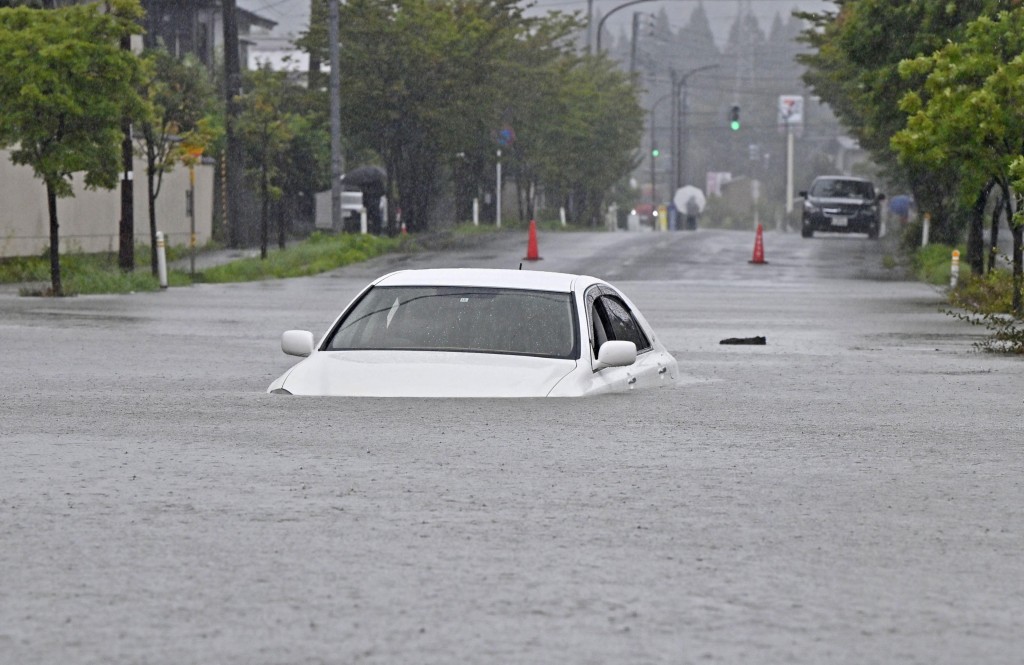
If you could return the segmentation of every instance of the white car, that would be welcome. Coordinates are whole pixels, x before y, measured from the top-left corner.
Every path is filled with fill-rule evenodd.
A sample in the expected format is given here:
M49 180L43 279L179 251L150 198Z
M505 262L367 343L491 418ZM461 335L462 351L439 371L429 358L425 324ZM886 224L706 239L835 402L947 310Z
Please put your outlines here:
M403 270L380 277L364 289L344 310L318 344L310 331L291 330L284 333L281 342L284 353L305 358L270 385L267 392L280 394L334 396L499 397L578 396L627 391L674 384L678 375L677 363L627 297L611 285L592 277L539 271L467 269Z

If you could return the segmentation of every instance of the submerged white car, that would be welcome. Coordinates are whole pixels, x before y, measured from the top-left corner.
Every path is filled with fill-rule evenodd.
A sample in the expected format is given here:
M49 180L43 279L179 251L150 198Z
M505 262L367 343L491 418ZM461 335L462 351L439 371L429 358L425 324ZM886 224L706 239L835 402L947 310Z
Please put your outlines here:
M335 396L457 397L514 397L579 396L671 385L678 379L678 364L628 298L612 286L594 277L537 271L464 269L401 270L384 276L367 286L341 313L318 344L310 331L285 331L281 342L284 353L305 358L270 385L267 392L279 394Z

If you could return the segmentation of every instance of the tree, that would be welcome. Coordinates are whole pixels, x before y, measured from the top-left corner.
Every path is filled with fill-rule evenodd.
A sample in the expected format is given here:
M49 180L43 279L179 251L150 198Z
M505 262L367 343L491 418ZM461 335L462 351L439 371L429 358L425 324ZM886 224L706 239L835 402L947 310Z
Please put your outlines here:
M1009 200L1014 182L1013 168L1024 153L1024 120L1018 111L1024 104L1024 9L1002 12L993 18L983 16L970 23L960 41L950 43L932 54L903 62L900 69L904 76L925 76L923 90L907 92L900 105L909 115L906 128L893 136L892 145L903 158L931 168L948 163L958 164L962 170L965 187L961 195L978 200L978 224L984 209L984 198L994 183L1002 190L1004 200ZM1014 310L1020 313L1021 245L1021 224L1014 224Z
M247 154L247 174L258 189L261 203L260 226L260 238L261 258L267 258L269 235L270 202L280 197L281 191L278 181L281 174L281 164L291 141L295 135L299 117L284 110L283 105L287 84L285 72L275 72L267 68L249 72L245 81L245 93L238 102L240 111L237 122L238 135L244 146Z
M154 49L144 54L145 67L140 93L150 108L150 113L139 123L138 148L146 161L147 195L150 233L151 267L153 274L157 274L156 239L157 225L156 202L161 190L164 175L186 156L189 148L199 150L208 146L215 137L210 130L211 123L202 121L214 112L215 92L206 69L195 57L188 56L180 61L163 49Z
M86 188L115 188L121 171L120 150L123 137L121 126L123 116L142 117L145 108L136 91L139 68L137 57L119 47L122 36L137 33L140 10L137 0L108 0L106 13L94 4L44 11L26 8L0 9L0 62L9 63L0 69L0 97L3 101L3 111L0 115L0 146L12 146L12 162L32 167L36 177L44 181L48 203L50 232L51 289L55 296L64 295L60 267L57 198L73 196L72 174L83 171Z
M511 155L501 157L516 176L548 186L554 183L538 180L540 173L568 173L578 161L593 166L610 156L609 163L622 167L618 154L606 155L607 138L620 136L618 124L631 122L637 107L634 90L622 74L611 74L568 55L571 37L579 23L563 15L527 18L515 0L399 0L353 0L344 5L341 16L343 129L348 151L368 147L381 159L389 177L390 214L399 206L409 230L426 230L435 203L453 164L460 164L460 190L493 188L492 174L496 148L495 133L509 125L518 137ZM590 122L606 122L585 128L596 141L560 141L561 148L571 143L576 152L555 154L535 138L541 134L558 137L557 128L573 114ZM591 95L560 94L559 83L578 85L586 77L613 85L606 98L622 102L621 90L629 90L634 98L622 104L605 103L601 86L588 84ZM301 40L305 48L323 54L326 45L313 29ZM597 101L602 103L589 111L573 106ZM557 93L558 103L537 92L542 90ZM607 176L590 186L608 187ZM539 108L556 114L544 116ZM550 157L553 164L540 166Z
M827 104L877 163L886 168L890 179L904 182L909 185L922 209L931 211L936 222L935 235L938 240L954 241L959 231L954 222L960 178L959 164L947 164L924 170L911 163L900 163L890 144L891 137L903 128L906 116L900 109L900 101L908 90L919 89L924 81L919 77L904 78L898 70L901 61L932 53L948 41L956 41L963 33L965 25L977 17L995 10L999 0L965 0L953 3L942 0L896 3L885 0L837 0L838 10L798 14L812 24L802 37L815 51L797 57L807 68L803 81Z

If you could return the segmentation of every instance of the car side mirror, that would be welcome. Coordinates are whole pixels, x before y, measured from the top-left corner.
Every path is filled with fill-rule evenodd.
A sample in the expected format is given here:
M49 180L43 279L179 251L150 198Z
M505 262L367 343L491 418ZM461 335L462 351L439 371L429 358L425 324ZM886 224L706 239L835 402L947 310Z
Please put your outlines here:
M807 191L805 190L798 192L798 196L802 198L807 198Z
M597 361L595 369L599 370L608 367L618 367L631 365L636 361L637 353L635 342L627 341L614 340L605 342L599 349Z
M312 332L301 330L290 330L282 333L281 344L282 351L286 354L295 356L306 357L313 353L315 341Z

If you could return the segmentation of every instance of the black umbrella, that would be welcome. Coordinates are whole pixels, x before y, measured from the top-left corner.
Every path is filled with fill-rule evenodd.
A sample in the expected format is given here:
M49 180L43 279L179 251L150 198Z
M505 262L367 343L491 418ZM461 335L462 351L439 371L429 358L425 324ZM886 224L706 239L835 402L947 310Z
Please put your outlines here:
M376 186L383 187L387 180L386 172L381 167L375 166L360 166L344 174L341 178L344 185L362 188L370 186Z

